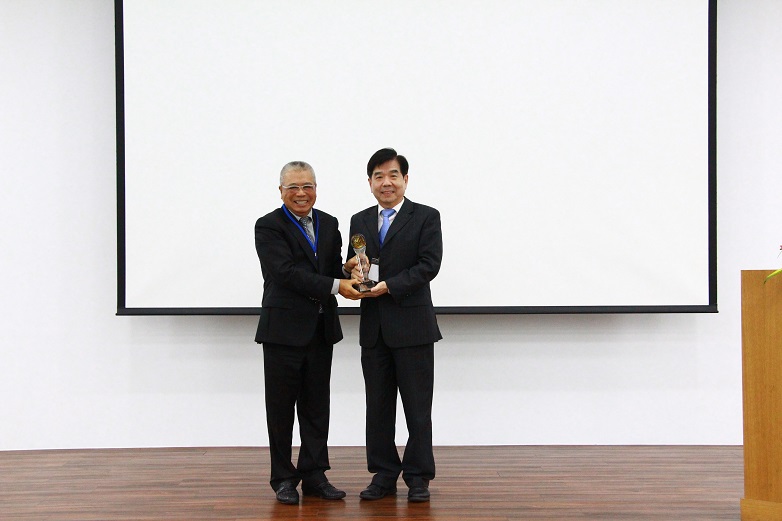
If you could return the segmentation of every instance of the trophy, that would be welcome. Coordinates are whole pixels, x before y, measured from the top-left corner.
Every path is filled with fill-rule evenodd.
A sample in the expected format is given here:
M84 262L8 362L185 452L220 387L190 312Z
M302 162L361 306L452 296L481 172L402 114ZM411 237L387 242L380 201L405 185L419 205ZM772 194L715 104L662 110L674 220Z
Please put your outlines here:
M377 283L369 278L369 263L365 254L366 252L366 238L361 234L354 234L350 239L350 241L352 248L358 257L358 265L362 281L362 282L354 286L359 292L369 292Z

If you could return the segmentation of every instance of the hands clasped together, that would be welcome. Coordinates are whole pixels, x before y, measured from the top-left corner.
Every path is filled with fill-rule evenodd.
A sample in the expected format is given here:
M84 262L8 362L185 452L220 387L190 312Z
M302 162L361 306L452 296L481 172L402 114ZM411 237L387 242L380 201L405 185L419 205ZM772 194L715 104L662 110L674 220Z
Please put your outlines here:
M365 276L368 272L369 264L369 259L364 255L356 255L348 260L343 267L344 271L350 273L351 279L340 279L339 294L348 299L353 300L358 300L364 298L372 298L380 296L388 292L388 289L385 281L380 281L368 291L362 292L355 289L358 285L366 280Z

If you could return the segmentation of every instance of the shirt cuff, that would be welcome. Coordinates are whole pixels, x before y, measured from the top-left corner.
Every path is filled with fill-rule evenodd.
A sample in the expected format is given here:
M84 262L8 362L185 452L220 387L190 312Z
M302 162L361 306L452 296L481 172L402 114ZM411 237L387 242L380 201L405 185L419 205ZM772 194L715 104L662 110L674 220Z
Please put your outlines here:
M334 279L332 286L331 294L333 295L337 295L339 293L340 279Z

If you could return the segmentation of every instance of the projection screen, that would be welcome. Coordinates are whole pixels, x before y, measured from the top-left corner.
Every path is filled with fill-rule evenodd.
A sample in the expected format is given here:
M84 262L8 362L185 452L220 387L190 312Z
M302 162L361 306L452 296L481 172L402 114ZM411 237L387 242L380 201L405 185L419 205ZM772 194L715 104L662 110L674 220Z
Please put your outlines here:
M445 252L441 270L431 287L438 313L523 313L716 312L716 0L426 0L383 2L364 0L117 0L118 314L257 314L262 296L262 280L252 232L256 219L282 205L278 189L280 168L292 159L311 162L318 177L317 208L338 217L345 245L351 215L375 204L366 179L366 161L377 148L394 147L411 162L406 197L441 211ZM340 298L341 313L357 313L356 303Z

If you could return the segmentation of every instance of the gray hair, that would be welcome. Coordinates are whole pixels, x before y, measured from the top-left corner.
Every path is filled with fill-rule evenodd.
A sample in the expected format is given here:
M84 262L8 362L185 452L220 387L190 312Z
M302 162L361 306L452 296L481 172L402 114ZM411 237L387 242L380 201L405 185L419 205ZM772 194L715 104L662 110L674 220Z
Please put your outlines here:
M293 161L286 164L282 169L280 173L280 185L284 185L284 178L287 173L294 170L299 171L307 171L312 174L313 182L316 183L316 179L314 170L311 165L306 162L302 161Z

